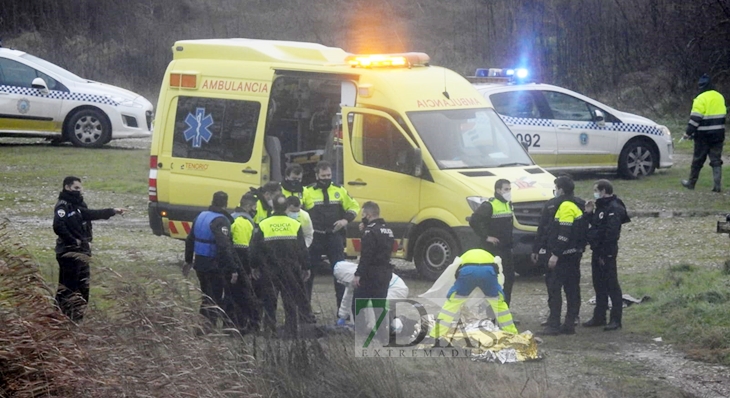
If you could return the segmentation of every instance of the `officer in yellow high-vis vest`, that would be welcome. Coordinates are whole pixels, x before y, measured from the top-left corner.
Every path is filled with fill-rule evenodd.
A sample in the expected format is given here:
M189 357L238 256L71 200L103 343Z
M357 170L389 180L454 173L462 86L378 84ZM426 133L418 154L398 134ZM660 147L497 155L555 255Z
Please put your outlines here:
M456 324L461 307L465 304L470 294L478 287L482 290L496 317L497 324L502 331L518 334L508 305L504 299L504 294L499 281L499 270L493 255L482 249L473 249L464 253L461 257L461 263L456 272L456 281L447 294L447 300L436 317L436 323L430 332L430 336L437 339L446 336L448 331Z
M270 216L273 212L273 197L278 194L282 194L281 185L278 181L269 181L260 188L259 189L251 188L252 193L254 193L258 199L254 219L255 224L259 224L263 220Z
M725 136L725 124L727 110L724 97L718 92L714 90L710 77L705 73L699 80L699 88L701 93L694 99L690 117L684 139L694 139L694 151L689 178L681 182L683 186L693 190L705 161L708 155L713 172L713 192L721 192L722 166L722 153Z
M278 295L281 294L285 312L285 331L287 335L293 337L298 335L298 324L300 320L309 323L314 323L314 318L309 301L305 295L304 281L310 277L310 265L306 247L300 223L286 215L287 199L280 193L273 198L273 214L261 222L255 231L251 241L252 266L259 271L259 281L264 288L261 297L265 311L264 326L267 331L276 332L276 312Z
M257 307L257 303L251 278L250 253L249 246L255 226L253 219L255 215L257 200L253 193L247 192L242 197L238 206L231 215L234 220L231 226L231 237L233 241L233 246L242 266L242 274L235 284L228 285L226 291L225 310L238 329L244 332L258 330L259 318Z
M505 179L498 179L494 187L494 197L482 203L470 217L469 224L480 239L482 248L495 256L501 257L504 277L504 292L506 304L511 305L511 296L515 275L512 253L513 239L513 214L511 200L511 182Z

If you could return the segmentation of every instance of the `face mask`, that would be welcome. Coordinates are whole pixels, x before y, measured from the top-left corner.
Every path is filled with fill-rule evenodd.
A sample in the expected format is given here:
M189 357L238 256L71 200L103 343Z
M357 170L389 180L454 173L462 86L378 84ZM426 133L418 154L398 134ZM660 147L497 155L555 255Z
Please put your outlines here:
M594 197L595 199L599 199L601 198L601 194L598 192L594 192Z
M502 196L504 199L504 200L508 202L511 201L512 195L511 197L511 192L506 192L508 193L503 193Z
M248 211L248 213L253 219L256 216L257 212L255 209L253 209Z
M299 216L299 212L298 211L296 212L287 212L287 216L288 216L293 219L297 220Z
M294 180L290 179L286 181L289 183L287 184L294 188L297 188L301 187L302 184L301 180Z
M361 221L364 225L368 225L369 221L366 217L363 217Z
M553 193L554 193L554 197L556 197L556 198L560 196L560 191L558 190L554 190Z
M320 187L325 189L329 187L331 183L331 179L319 179L318 182L318 184Z
M265 202L267 203L269 207L273 207L273 200L271 199L269 199Z

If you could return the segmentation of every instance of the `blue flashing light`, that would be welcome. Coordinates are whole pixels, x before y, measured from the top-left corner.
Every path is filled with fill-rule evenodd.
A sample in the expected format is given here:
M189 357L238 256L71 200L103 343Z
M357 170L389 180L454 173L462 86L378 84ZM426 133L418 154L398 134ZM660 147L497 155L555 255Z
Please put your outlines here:
M516 77L519 79L526 79L529 74L528 70L523 68L521 68L516 70Z

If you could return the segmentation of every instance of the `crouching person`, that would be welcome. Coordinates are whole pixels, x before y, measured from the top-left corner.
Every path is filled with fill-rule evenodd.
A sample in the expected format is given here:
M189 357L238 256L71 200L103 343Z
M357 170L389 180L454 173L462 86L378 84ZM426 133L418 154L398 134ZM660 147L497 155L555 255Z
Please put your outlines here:
M343 299L338 311L338 325L344 325L348 319L352 319L351 314L351 310L354 293L354 289L351 284L358 266L355 262L341 261L334 266L334 275L338 282L346 287L344 292ZM402 278L393 273L387 291L387 300L400 299L408 298L409 290Z
M499 280L500 271L493 255L482 249L473 249L464 253L461 257L462 262L456 272L456 281L447 294L447 299L437 316L435 324L429 335L435 339L444 337L455 324L462 306L466 303L469 296L476 288L480 288L485 296L496 317L496 321L500 329L506 332L517 334L518 332L515 326Z
M268 332L276 332L276 315L278 294L281 294L285 312L285 334L289 337L297 337L299 333L299 320L309 323L315 322L310 305L305 292L304 282L310 277L310 264L303 233L299 222L287 216L287 199L280 193L273 197L273 214L261 222L255 231L251 241L250 248L253 260L251 264L255 273L259 273L263 305L265 313L264 326Z

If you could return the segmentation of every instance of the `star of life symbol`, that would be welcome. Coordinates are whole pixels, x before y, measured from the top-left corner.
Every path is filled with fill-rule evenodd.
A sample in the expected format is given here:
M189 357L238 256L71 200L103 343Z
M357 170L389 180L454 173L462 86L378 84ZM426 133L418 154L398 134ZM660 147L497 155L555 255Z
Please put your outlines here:
M192 140L192 146L195 148L200 148L202 144L202 141L209 142L213 134L209 129L209 128L214 122L211 114L205 114L205 108L196 108L195 114L189 113L185 120L185 122L188 126L184 133L185 140L188 141Z

